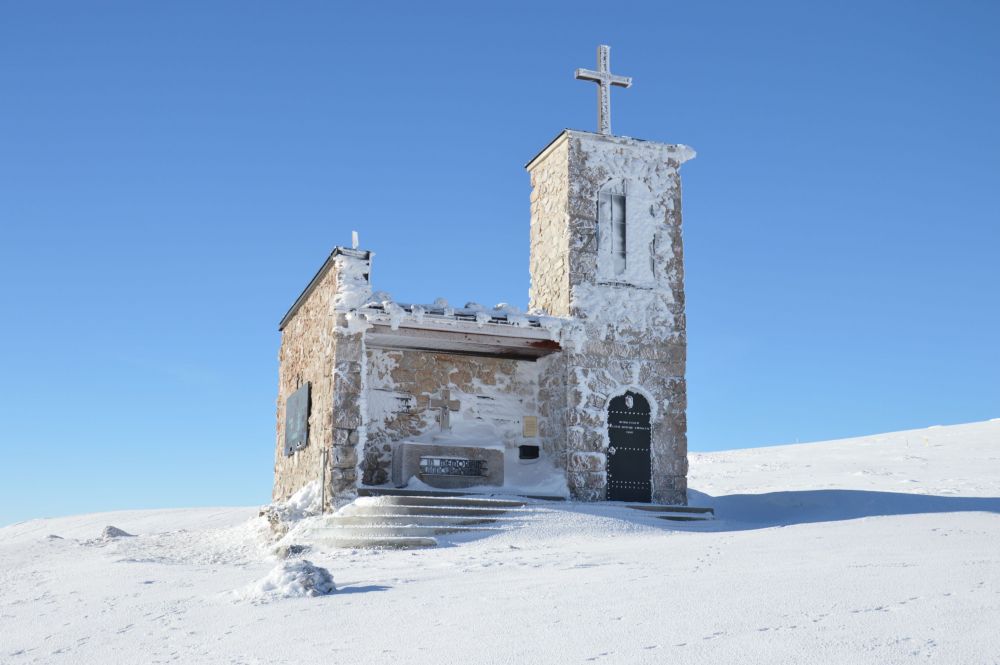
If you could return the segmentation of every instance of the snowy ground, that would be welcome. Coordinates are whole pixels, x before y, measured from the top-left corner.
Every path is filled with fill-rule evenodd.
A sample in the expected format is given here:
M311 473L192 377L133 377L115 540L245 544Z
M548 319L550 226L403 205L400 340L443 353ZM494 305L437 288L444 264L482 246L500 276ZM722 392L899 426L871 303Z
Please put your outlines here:
M280 589L293 573L276 571L267 529L253 508L121 512L31 521L0 529L0 662L5 663L523 663L1000 663L1000 421L822 443L691 455L692 503L715 506L720 519L714 523L679 526L611 505L546 504L500 533L421 551L307 551L305 558L331 571L339 591L329 596L281 598ZM137 536L101 537L110 524Z

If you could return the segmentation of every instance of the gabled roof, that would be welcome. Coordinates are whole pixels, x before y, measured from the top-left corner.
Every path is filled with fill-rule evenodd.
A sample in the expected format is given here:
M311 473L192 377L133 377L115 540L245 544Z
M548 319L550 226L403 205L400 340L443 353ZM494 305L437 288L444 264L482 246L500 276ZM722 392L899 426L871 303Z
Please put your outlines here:
M298 297L279 323L279 331L283 330L326 275L334 263L337 256L344 255L369 261L372 255L371 251L352 249L336 246L329 256L303 291Z

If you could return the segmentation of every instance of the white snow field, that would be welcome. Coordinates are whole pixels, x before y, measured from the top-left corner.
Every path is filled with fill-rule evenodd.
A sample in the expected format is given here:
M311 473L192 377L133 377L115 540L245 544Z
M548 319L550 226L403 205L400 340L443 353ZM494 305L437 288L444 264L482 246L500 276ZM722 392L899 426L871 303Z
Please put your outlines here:
M534 503L494 532L446 536L438 549L373 551L314 548L284 562L273 557L269 528L255 508L130 511L31 521L0 528L0 661L4 663L400 663L540 663L1000 663L1000 422L993 421L821 443L691 455L692 503L716 507L716 522L667 523L619 504ZM338 591L322 596L330 584L321 567L329 570Z

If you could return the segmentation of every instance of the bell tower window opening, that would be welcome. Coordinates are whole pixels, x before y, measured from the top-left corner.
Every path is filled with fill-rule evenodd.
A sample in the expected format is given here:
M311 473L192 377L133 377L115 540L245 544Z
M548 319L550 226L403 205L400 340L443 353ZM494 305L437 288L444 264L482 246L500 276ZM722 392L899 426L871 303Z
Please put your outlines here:
M600 192L598 198L598 243L604 267L603 272L606 277L625 275L627 268L628 247L627 220L627 191L625 182L620 181L607 184Z
M627 250L626 219L626 203L625 196L621 194L614 194L610 195L612 248L613 265L615 274L622 274L626 271Z

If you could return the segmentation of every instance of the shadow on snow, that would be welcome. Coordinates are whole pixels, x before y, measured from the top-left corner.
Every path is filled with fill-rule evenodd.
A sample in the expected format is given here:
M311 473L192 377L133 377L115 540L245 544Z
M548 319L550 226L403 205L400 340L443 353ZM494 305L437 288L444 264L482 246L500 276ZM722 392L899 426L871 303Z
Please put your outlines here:
M957 497L859 490L825 489L821 490L786 491L757 494L738 494L713 497L693 490L688 491L691 505L713 507L718 520L710 524L711 530L727 530L735 528L757 528L886 516L966 512L987 512L1000 513L1000 498L984 497Z
M391 589L392 587L384 585L355 585L346 584L346 585L337 587L336 592L339 595L357 593L364 593L378 591L383 591Z

